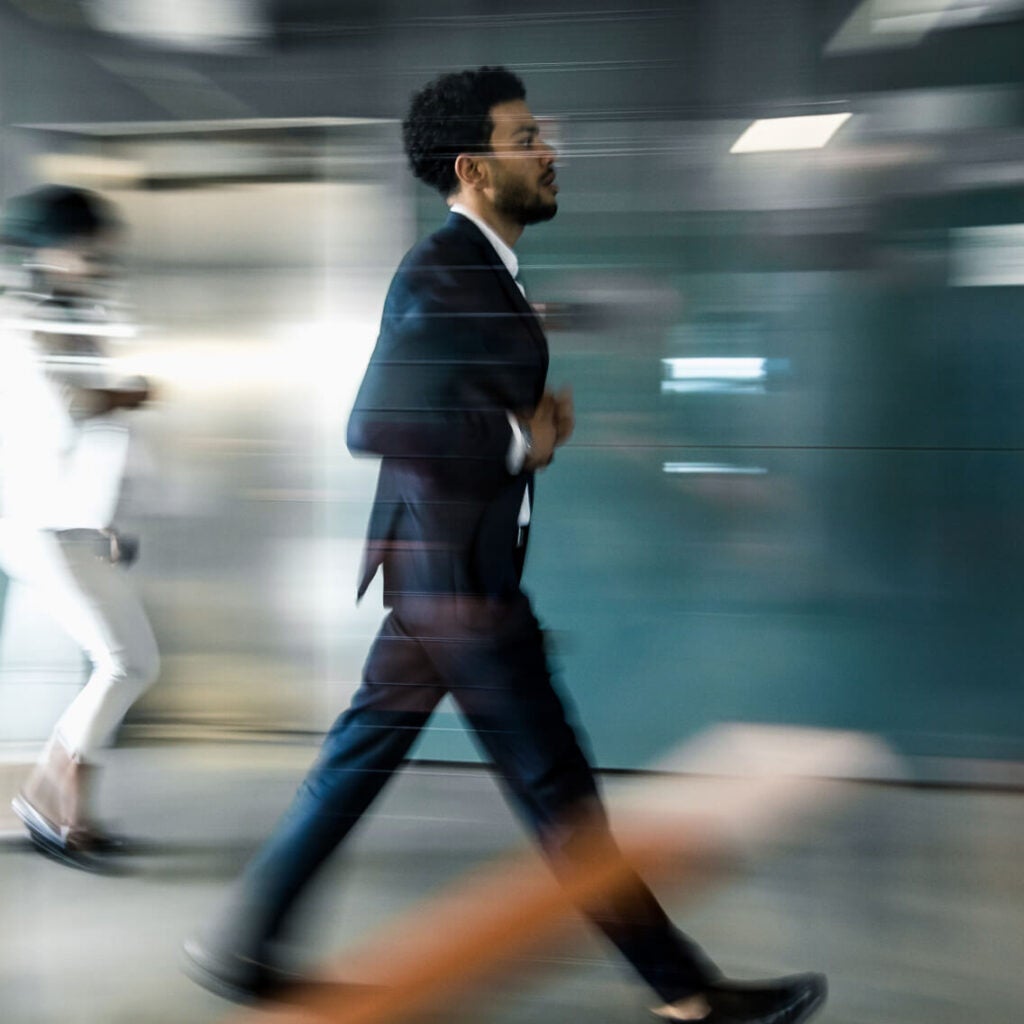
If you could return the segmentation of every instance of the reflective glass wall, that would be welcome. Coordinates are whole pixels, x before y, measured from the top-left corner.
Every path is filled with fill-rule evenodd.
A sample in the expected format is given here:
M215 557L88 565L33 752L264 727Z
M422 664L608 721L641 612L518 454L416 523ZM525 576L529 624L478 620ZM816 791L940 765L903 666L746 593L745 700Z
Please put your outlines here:
M727 719L806 724L877 731L905 754L1000 761L1024 757L1024 706L1016 679L1023 563L1017 513L1024 484L1020 421L1024 360L1018 338L1024 279L1024 13L1018 3L701 0L669 5L453 3L442 10L396 0L386 4L277 4L270 23L229 50L183 46L30 16L21 5L4 5L0 152L7 194L36 174L68 173L67 154L104 156L97 181L129 211L138 306L153 329L144 356L165 398L147 414L154 466L172 496L141 513L150 556L138 569L170 667L134 717L137 727L323 729L354 684L380 609L374 594L356 610L351 585L374 469L344 455L341 432L391 271L407 244L442 221L444 207L403 172L395 125L412 90L440 70L500 62L519 72L562 157L559 218L528 231L519 245L528 297L545 308L554 383L572 383L578 405L578 433L540 482L527 581L601 765L636 768L705 727ZM441 711L421 757L476 757L453 713ZM151 126L143 138L122 139L108 125L122 120ZM156 170L131 187L109 176L141 164ZM358 118L330 128L281 120Z

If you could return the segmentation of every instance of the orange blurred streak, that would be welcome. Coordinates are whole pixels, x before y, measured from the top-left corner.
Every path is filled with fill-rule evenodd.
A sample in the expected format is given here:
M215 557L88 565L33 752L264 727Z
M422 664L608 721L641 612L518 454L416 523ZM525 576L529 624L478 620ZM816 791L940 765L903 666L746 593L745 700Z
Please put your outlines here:
M360 983L321 981L291 991L286 1004L270 1005L228 1019L231 1024L256 1024L257 1020L285 1024L372 1024L399 1019L440 1004L500 967L502 963L558 935L576 920L577 906L611 894L637 869L647 880L672 874L673 881L695 882L710 874L714 856L721 866L723 848L706 837L715 833L695 821L688 835L681 836L678 819L661 828L632 829L619 857L595 846L581 858L583 865L557 881L546 864L534 857L501 861L398 919L354 953L344 956L344 976Z

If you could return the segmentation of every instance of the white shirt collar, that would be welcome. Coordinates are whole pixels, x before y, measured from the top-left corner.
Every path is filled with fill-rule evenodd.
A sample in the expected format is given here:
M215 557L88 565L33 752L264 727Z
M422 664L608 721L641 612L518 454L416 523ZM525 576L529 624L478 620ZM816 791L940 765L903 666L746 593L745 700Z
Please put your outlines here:
M518 259L512 248L506 244L495 231L474 213L461 203L455 203L450 206L450 211L459 214L474 223L489 241L504 265L514 280L517 276L519 267Z

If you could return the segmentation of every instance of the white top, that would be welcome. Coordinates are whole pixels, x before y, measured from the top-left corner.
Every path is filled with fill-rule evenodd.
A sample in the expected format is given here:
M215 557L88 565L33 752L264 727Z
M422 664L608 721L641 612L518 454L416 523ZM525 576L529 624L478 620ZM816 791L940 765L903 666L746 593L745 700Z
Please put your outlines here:
M0 305L0 518L8 524L42 530L103 529L110 525L120 492L120 485L127 453L128 436L122 422L113 417L77 415L68 391L69 373L84 386L104 386L106 373L105 360L99 356L74 356L50 359L35 339L35 333L25 324L23 305L17 300L7 300Z

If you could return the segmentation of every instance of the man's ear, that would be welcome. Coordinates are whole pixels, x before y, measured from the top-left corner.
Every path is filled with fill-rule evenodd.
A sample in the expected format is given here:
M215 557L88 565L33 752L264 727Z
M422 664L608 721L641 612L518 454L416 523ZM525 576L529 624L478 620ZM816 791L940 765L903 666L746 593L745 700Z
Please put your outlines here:
M461 185L472 190L478 190L486 186L488 182L488 170L486 162L477 156L461 152L456 158L454 167L457 179Z

